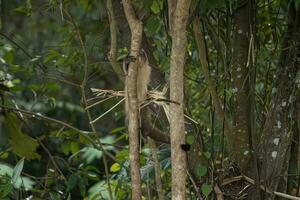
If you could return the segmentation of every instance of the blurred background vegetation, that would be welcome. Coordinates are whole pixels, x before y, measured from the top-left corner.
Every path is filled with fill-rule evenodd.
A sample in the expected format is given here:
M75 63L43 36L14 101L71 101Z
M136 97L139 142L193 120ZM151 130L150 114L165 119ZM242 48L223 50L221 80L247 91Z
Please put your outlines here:
M128 136L126 130L124 108L122 103L114 107L123 97L113 97L102 102L106 97L94 95L91 88L121 91L124 85L112 67L108 59L110 48L110 25L105 1L88 0L1 0L0 49L0 199L109 199L107 179L109 179L114 199L130 199L130 180L128 154ZM237 175L240 173L230 161L230 152L226 147L223 121L217 118L203 72L200 66L196 43L192 28L188 27L188 53L185 71L186 114L193 120L188 131L187 140L188 144L201 143L202 154L189 156L197 161L194 167L195 171L191 174L196 180L189 178L188 194L190 199L196 199L195 184L199 186L202 198L217 198L215 184L220 180ZM287 9L292 1L272 0L274 1L261 0L256 2L255 64L256 68L255 101L257 111L256 124L257 133L262 131L267 111L271 101L281 43L286 29ZM216 90L223 102L230 121L235 109L234 99L237 91L231 84L230 75L231 52L218 49L215 44L215 38L222 37L223 44L229 49L233 48L231 43L232 37L231 30L233 11L238 1L209 0L194 1L196 16L200 16L205 36L211 78L217 83ZM163 74L164 81L168 81L171 40L167 30L167 1L156 0L142 1L133 1L139 17L143 22L146 38L158 68ZM154 164L149 144L145 142L141 146L141 169L144 199L158 199L155 186ZM171 190L171 176L170 145L157 142L158 157L160 164L164 195L168 200ZM119 31L117 59L120 64L127 55L130 36ZM241 194L233 189L223 190L226 199L243 198ZM291 190L295 190L299 193L299 176L293 176L289 181ZM298 145L294 151L295 155L293 174L298 174ZM112 108L113 109L91 126L90 122ZM296 86L299 96L300 80L298 72ZM161 122L160 126L168 130L166 122ZM100 102L88 109L85 107ZM243 186L244 182L239 182L238 187ZM295 0L297 9L300 2ZM189 132L196 132L197 137ZM197 157L202 157L200 163Z

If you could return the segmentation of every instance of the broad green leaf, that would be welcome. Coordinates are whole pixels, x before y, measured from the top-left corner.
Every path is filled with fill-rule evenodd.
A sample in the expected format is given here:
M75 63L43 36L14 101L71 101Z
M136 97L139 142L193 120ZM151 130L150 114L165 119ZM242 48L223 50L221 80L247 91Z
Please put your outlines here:
M74 154L78 152L80 148L79 145L79 143L77 142L71 142L71 144L70 149L72 154Z
M197 176L201 177L206 175L207 171L207 167L202 165L198 165L196 170L198 170L196 172Z
M212 185L208 184L204 184L201 186L201 190L203 194L207 197L209 196L209 195L212 191Z
M20 189L22 187L23 187L28 190L31 190L35 184L36 183L29 178L21 176L19 176L16 181L13 185L15 188ZM11 178L13 175L13 173L14 169L6 164L4 164L0 163L0 179L2 179L2 177L9 177L9 183L12 183Z
M111 165L110 170L112 172L118 172L121 168L121 166L117 163L113 163L115 164Z
M80 192L81 196L85 196L86 192L86 187L88 184L87 179L83 176L79 176L79 180L78 185Z
M5 183L7 184L0 185L0 197L1 199L5 197L12 191L13 187L14 186L10 183Z
M76 185L78 181L78 177L77 174L73 174L68 178L67 185L67 191L71 191Z
M80 148L79 145L79 143L74 141L67 141L61 144L61 148L63 152L65 155L69 155L69 153L74 154L78 152Z
M146 29L148 30L149 34L153 34L157 33L160 30L161 26L161 21L156 17L150 17L146 22Z
M92 147L86 147L83 149L83 153L84 152L82 156L86 161L87 163L91 163L92 161L96 159L100 159L101 158L103 154L102 155L102 151L100 151Z
M101 181L95 184L91 187L90 187L88 191L89 195L90 198L88 199L109 199L109 195L107 191L107 186L105 181ZM113 181L110 183L113 184Z
M40 155L36 152L37 147L39 146L38 142L34 139L23 133L21 131L17 124L20 124L20 121L15 114L10 113L6 115L5 120L5 125L9 131L10 133L9 142L11 146L11 150L16 154L21 157L25 157L27 160L34 159L40 159Z
M69 141L65 141L67 142L63 142L61 145L61 148L63 152L65 155L69 155L69 154L71 151L71 142Z
M12 183L16 183L17 179L19 178L23 169L24 163L24 158L23 158L19 160L15 167L13 171L12 179Z

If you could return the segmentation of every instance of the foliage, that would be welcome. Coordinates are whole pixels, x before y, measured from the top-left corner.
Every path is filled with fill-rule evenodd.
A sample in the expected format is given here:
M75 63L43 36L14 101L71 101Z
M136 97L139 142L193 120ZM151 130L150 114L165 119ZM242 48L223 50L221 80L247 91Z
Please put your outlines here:
M128 148L128 134L125 127L125 119L123 106L118 106L94 123L90 123L118 103L124 97L107 98L93 94L90 88L98 88L117 91L123 90L124 85L113 70L109 61L110 41L110 26L105 1L87 0L72 1L42 0L37 1L1 0L0 52L0 199L23 199L31 197L38 199L109 199L109 187L111 187L113 199L130 199L131 191ZM203 151L188 156L188 161L198 160L194 166L195 170L189 177L188 193L196 200L197 193L193 185L197 184L199 195L206 198L215 198L214 186L221 183L224 178L236 175L230 160L230 151L225 140L225 128L224 121L217 117L199 58L191 21L187 28L188 40L185 74L186 116L187 132L186 143L193 146L203 145ZM286 27L287 12L290 1L273 0L273 1L256 1L255 69L256 77L255 83L256 129L259 138L266 120L267 112L276 89L274 85L282 41ZM233 110L237 92L231 81L232 43L232 15L239 1L205 0L193 0L194 17L200 17L207 47L210 75L217 84L216 90L225 107L227 122L233 122ZM166 82L169 78L171 42L168 24L167 1L152 0L150 1L133 1L137 14L143 22L146 41L152 52L151 58L163 74ZM150 196L156 199L155 165L150 148L144 139L140 148L142 185L145 198ZM171 194L171 145L158 143L157 149L163 185L163 193L167 199ZM125 24L119 24L117 58L118 64L122 66L122 60L128 56L129 49ZM155 122L163 131L168 131L168 124L158 118ZM215 43L218 37L227 50L220 52ZM300 77L298 73L295 88L299 95ZM166 85L162 83L155 89L160 90ZM300 1L295 1L298 9ZM191 180L196 179L194 184Z

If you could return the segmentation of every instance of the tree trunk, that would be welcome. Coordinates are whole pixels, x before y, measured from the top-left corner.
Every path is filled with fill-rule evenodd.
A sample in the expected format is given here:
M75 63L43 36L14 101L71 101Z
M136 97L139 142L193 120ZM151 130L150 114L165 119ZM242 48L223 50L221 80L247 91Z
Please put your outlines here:
M170 104L170 115L172 116L170 120L170 128L171 150L172 172L172 200L185 200L185 194L186 186L185 188L186 172L186 154L181 148L181 144L185 144L184 108L183 106L184 102L184 81L183 76L185 61L186 48L187 42L186 31L186 27L189 14L189 8L191 1L189 0L178 0L176 7L175 12L170 8L169 13L174 13L174 20L172 26L172 43L170 71L170 99L175 102Z
M249 63L248 55L250 41L251 11L251 4L250 0L245 1L241 0L238 3L237 8L234 14L234 21L233 28L234 34L232 64L232 86L234 94L233 97L233 119L232 130L228 134L230 147L233 157L234 161L238 164L239 168L243 171L247 168L247 162L250 155L249 141L250 135L250 118L249 120L250 112L250 104L249 97L251 96L250 92Z
M139 139L139 107L137 86L139 62L137 61L139 56L142 38L142 24L136 17L132 6L130 0L122 0L123 4L125 13L131 32L131 50L129 55L136 59L129 63L128 74L126 78L126 84L127 89L126 94L126 104L128 107L127 113L128 119L129 148L129 154L131 175L132 193L132 200L138 200L142 199L141 180L140 176Z
M296 11L294 2L291 2L291 6L289 11L287 25L287 30L283 41L281 53L276 76L277 78L273 90L272 98L263 131L260 146L261 169L260 177L264 182L263 184L273 191L277 190L281 174L284 167L292 139L292 113L296 98L295 95L295 86L296 76L299 71L299 45L300 39L299 35L300 29L300 14L299 10Z

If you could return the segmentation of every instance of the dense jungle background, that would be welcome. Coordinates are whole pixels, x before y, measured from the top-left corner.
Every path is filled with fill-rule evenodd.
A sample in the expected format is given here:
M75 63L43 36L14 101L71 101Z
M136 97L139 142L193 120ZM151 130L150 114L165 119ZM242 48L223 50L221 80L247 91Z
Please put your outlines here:
M300 154L299 150L300 118L300 0L90 0L0 0L0 199L56 200L103 199L113 200L134 199L162 200L207 199L225 200L230 199L300 199Z

